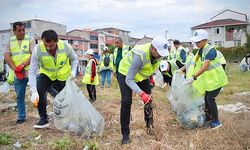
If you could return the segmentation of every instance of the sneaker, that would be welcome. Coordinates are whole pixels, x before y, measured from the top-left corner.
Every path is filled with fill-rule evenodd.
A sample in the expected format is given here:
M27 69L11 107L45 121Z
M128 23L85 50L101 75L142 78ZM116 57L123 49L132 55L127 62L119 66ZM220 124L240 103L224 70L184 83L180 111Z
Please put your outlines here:
M25 122L27 120L23 119L18 119L16 122L16 124L21 124Z
M49 126L49 122L48 121L44 119L40 119L38 123L32 127L39 129L48 128Z
M122 140L121 141L122 146L123 144L127 144L131 142L130 141L129 136L125 136L127 135L123 136Z
M210 122L210 128L212 129L216 129L222 127L222 124L217 120L213 120L215 121Z

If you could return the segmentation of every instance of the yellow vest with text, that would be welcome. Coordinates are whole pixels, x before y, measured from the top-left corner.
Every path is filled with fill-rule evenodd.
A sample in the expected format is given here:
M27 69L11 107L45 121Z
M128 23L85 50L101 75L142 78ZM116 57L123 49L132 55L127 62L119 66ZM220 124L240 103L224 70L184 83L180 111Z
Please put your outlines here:
M23 40L22 39L21 45L19 45L18 40L17 41L16 36L12 36L10 39L10 51L12 60L15 66L17 66L21 64L26 61L26 60L30 58L31 54L30 51L30 47L31 37L30 37L27 35L26 34ZM29 65L24 68L26 70L30 69L29 68Z
M113 55L111 54L103 54L101 60L99 67L99 71L107 70L108 69L112 71L113 71L114 67L113 60ZM109 66L105 66L104 63L104 58L107 57L108 55L110 59Z
M94 59L90 59L88 64L87 64L84 76L82 80L82 83L86 84L97 85L99 84L99 80L97 72L96 73L96 77L95 75L94 80L91 84L91 80L92 68L92 63L95 63Z
M127 54L129 50L129 46L127 45L123 45L122 50L122 57L126 55ZM115 48L114 51L113 56L114 54L114 62L113 60L115 66L118 50L118 48Z
M130 66L132 63L133 55L137 54L138 55L139 55L143 63L143 67L141 67L139 71L135 76L134 81L137 82L144 80L151 76L158 67L159 69L159 62L157 59L154 64L151 64L150 53L151 42L146 44L136 46L131 50L127 53L127 55L123 57L119 65L119 73L124 74L122 75L127 75L128 70Z
M212 91L219 88L224 86L229 83L228 82L228 81L225 71L224 71L217 55L215 59L210 61L208 69L199 76L198 75L197 80L194 81L192 85L199 93L203 95L205 92L206 91ZM205 57L208 53L213 47L211 45L207 44L206 44L204 48L202 53L202 57L199 57L198 52L199 52L198 50L190 66L189 67L187 74L187 78L189 78L193 75L203 66L205 59Z
M40 72L48 76L52 81L57 80L62 81L66 81L68 77L71 73L71 67L69 61L69 54L71 50L67 43L60 40L59 40L57 44L56 56L54 57L47 51L43 43L44 42L39 43L37 47L37 57L39 62Z
M179 67L177 65L175 60L167 60L171 67L171 71L172 75L169 74L168 71L164 71L163 74L168 76L171 77L173 77L171 76L175 73L173 72L179 69Z

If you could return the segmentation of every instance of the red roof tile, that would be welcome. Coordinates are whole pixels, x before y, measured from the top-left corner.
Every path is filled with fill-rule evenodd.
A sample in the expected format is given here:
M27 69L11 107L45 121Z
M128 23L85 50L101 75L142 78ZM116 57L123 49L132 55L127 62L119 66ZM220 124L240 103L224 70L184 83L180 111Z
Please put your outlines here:
M248 22L243 21L232 19L225 19L221 20L217 20L209 22L195 26L190 29L196 29L207 28L221 26L237 25L246 25L250 23Z

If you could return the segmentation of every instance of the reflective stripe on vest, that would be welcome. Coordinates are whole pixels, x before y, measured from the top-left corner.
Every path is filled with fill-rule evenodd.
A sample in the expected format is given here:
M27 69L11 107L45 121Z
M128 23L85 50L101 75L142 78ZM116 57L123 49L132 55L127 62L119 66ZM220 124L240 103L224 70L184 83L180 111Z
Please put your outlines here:
M27 35L26 34L24 38L21 42L21 45L19 45L18 40L17 41L16 36L12 36L10 39L10 54L13 62L15 66L17 66L21 64L29 59L31 55L30 50L30 42L31 38ZM29 68L29 65L24 68L26 70L30 69Z
M40 72L41 73L45 74L53 81L57 79L61 81L66 81L71 72L71 67L69 63L69 54L71 50L66 42L59 40L57 44L56 56L55 57L50 54L46 49L42 41L37 47L37 55L36 53L39 62Z
M135 76L134 81L135 79L135 82L141 81L146 79L154 73L155 69L159 67L159 62L157 59L154 64L151 64L150 57L150 51L151 43L146 43L148 44L139 45L135 47L127 53L127 56L122 58L119 68L119 72L124 75L127 75L128 70L130 66L132 63L133 57L135 54L140 56L141 60L143 65L142 66L139 70L139 71Z

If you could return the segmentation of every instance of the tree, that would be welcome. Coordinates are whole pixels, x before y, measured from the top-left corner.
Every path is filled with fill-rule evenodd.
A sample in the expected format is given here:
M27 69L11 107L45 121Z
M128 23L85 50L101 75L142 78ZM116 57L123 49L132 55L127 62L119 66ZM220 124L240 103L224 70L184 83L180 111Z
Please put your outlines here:
M246 33L246 36L247 40L245 44L246 48L250 50L250 34Z

